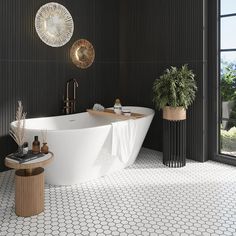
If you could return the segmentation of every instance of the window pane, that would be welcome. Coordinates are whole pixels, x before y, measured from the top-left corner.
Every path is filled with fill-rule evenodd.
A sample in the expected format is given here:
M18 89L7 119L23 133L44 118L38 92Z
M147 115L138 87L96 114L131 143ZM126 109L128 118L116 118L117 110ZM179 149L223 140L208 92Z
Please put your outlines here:
M233 156L236 156L236 122L230 121L230 120L226 122L223 121L221 125L221 131L220 138L221 136L220 143L220 149L221 153ZM226 125L225 127L223 126Z
M225 17L221 18L221 49L223 49L236 48L236 30L235 32L236 24L236 16L232 16L234 17ZM236 0L235 1L236 3Z
M229 120L229 118L232 118L233 119L236 114L236 110L235 109L236 107L235 100L230 100L226 101L222 101L222 126L223 126L222 128L228 129L232 127L232 123L235 123L236 123L236 122L232 122L234 121L232 119L230 123ZM236 124L235 125L236 127Z
M236 13L236 0L221 0L221 15Z
M236 52L221 52L221 56L220 85L220 93L222 104L221 103L222 110L221 117L224 119L236 119L236 116L235 117L231 117L233 113L232 112L233 107L235 111L234 110L235 116L236 114L236 102L235 104L236 98Z
M221 67L224 66L226 66L226 64L232 63L236 64L236 51L231 51L229 52L221 52Z
M221 107L221 116L222 118L220 126L220 152L227 155L236 156L236 52L221 52L221 64L220 85Z

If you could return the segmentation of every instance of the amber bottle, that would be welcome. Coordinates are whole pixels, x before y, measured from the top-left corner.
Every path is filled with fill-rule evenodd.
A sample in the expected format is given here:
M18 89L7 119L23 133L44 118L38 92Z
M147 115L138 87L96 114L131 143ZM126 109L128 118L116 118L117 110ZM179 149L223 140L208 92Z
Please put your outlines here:
M48 143L43 143L43 146L41 148L41 152L45 154L48 154L49 148L47 144Z
M40 153L40 142L38 140L38 136L34 136L34 140L32 144L32 152L33 154L37 154Z

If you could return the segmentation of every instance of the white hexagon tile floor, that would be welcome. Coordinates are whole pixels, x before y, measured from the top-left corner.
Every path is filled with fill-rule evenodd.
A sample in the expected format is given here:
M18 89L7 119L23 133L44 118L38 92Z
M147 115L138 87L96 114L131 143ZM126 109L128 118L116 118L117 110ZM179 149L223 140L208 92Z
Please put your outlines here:
M45 194L45 212L36 216L25 218L16 216L14 212L14 171L8 171L0 174L0 225L0 235L83 235L176 235L236 235L236 167L226 165L210 161L204 163L200 163L188 160L186 167L177 169L165 167L161 161L161 154L155 151L143 148L140 153L135 164L128 168L105 177L75 186L58 186L46 185Z

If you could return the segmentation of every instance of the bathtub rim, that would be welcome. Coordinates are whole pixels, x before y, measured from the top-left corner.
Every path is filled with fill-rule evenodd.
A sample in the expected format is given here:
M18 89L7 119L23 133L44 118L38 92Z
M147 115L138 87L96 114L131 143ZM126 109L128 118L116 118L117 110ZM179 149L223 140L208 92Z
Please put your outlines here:
M111 122L107 124L94 126L90 127L71 129L51 129L53 130L48 129L47 132L68 132L75 132L81 130L85 130L97 128L102 127L111 126L114 121L112 122L111 120ZM76 116L76 115L88 113L89 115L89 112L85 111L86 112L81 112L65 115L54 116L38 117L30 118L26 119L26 121L28 120L45 119L65 117ZM144 114L144 116L134 120L142 120L150 116L154 116L155 114L155 110L151 108L146 107L134 106L122 106L125 108L139 108L143 109L143 108L148 110L151 112L148 114ZM39 129L25 128L26 131L40 131L45 129ZM16 122L17 121L13 121L10 123L10 127L12 127ZM119 121L126 121L130 119L125 119L127 120L116 120ZM109 109L113 108L111 107L107 108Z

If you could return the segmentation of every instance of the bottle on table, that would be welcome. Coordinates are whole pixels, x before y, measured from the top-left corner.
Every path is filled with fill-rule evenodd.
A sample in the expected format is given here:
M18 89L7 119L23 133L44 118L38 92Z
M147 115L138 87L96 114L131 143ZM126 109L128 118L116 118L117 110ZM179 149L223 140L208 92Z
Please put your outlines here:
M38 139L38 136L34 136L34 140L32 144L32 152L33 154L37 154L40 153L40 143Z
M114 111L115 113L120 115L121 113L122 115L122 107L120 101L121 100L117 98L115 101L114 107Z
M28 146L28 142L24 142L23 147L23 154L26 155L27 154L29 149Z
M42 147L41 148L41 152L45 154L48 154L49 150L49 148L46 142L44 142Z

